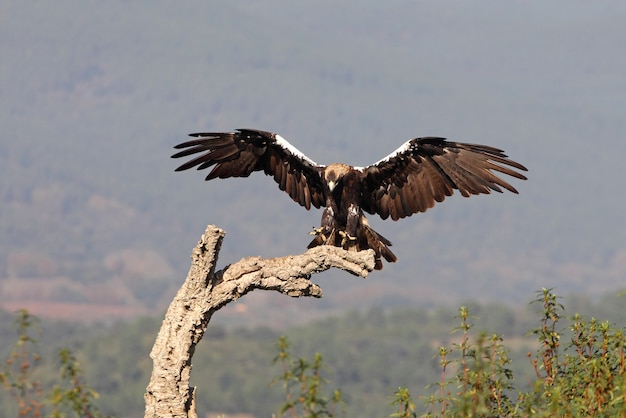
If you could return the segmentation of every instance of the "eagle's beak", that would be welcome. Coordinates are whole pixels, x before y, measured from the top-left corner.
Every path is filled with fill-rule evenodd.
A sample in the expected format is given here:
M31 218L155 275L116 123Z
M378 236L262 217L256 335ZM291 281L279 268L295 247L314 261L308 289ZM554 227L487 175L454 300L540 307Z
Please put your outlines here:
M328 186L330 191L332 192L334 189L336 185L337 184L333 181L328 181Z

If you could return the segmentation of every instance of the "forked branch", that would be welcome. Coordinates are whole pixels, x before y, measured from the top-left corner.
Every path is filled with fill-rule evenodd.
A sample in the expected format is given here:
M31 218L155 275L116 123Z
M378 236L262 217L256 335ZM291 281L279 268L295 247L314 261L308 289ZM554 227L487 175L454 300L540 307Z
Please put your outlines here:
M310 296L322 298L322 288L310 281L311 275L327 270L332 267L341 269L358 276L365 277L374 269L374 254L373 250L358 252L348 252L336 247L320 246L299 255L267 259L259 257L249 257L215 272L218 255L225 233L221 228L209 225L192 253L192 263L187 278L170 305L150 355L153 360L153 370L145 396L145 418L165 417L196 418L195 389L188 385L192 366L191 361L196 346L203 336L213 313L254 289L274 290L292 297Z

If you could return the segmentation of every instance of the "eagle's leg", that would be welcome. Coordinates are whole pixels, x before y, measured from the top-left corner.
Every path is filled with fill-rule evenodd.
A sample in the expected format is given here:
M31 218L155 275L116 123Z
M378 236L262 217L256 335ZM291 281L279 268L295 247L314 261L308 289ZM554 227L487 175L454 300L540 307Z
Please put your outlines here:
M352 241L356 240L357 230L358 225L361 215L360 208L356 204L352 203L348 209L347 221L346 222L345 236L348 240Z
M342 239L341 242L341 246L346 249L353 248L357 240L357 229L360 216L360 211L357 205L351 204L348 209L348 212L345 231L338 231Z
M313 231L310 232L310 235L315 235L316 237L309 247L312 248L311 245L316 244L313 246L320 245L336 245L335 241L336 239L337 226L334 217L334 212L331 206L327 206L323 212L321 222L321 226L318 228L313 228Z

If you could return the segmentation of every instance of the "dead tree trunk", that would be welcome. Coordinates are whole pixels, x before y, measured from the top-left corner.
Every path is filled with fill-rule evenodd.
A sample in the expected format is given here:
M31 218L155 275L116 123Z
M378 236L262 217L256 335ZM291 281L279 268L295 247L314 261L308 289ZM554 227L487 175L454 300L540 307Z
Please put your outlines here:
M358 276L365 277L374 269L374 251L348 252L336 247L320 246L299 255L268 259L257 257L246 258L219 271L215 271L219 251L225 232L210 224L192 253L192 263L186 280L170 305L150 355L153 361L153 371L144 397L146 402L145 418L164 417L196 418L195 388L188 386L192 365L191 360L196 346L202 338L213 313L229 303L255 289L274 290L293 297L310 296L319 298L323 296L321 288L310 281L310 276L333 267L341 269Z

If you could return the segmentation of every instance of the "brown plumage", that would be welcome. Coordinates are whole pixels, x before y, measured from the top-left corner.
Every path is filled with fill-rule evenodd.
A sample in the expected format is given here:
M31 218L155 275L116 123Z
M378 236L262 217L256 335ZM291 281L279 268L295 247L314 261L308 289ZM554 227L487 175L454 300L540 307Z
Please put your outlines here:
M298 150L277 134L260 130L240 129L235 132L190 134L196 139L175 146L182 150L171 157L176 158L192 156L196 157L175 169L179 172L196 166L198 170L213 167L205 179L249 176L254 171L261 171L274 178L280 189L284 191L296 202L307 209L325 207L320 228L314 230L315 239L308 246L329 245L339 246L351 251L373 249L376 254L376 269L382 269L382 258L391 263L398 259L389 249L391 242L372 229L369 225L363 211L396 220L427 210L457 190L465 197L507 190L517 194L516 189L493 172L504 174L523 180L527 178L518 171L528 171L523 165L511 160L499 149L488 146L447 141L443 138L429 137L411 139L385 158L367 167L355 167L344 164L319 165Z

